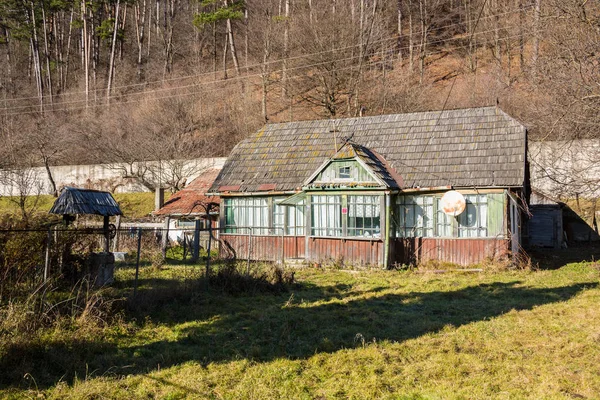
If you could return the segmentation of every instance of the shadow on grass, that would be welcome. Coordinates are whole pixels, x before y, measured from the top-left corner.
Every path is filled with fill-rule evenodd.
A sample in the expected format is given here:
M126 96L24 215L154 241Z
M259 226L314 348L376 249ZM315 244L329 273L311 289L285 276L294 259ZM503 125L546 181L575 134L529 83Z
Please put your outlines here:
M564 249L540 248L531 247L527 249L533 265L541 269L557 269L569 263L592 262L600 260L600 243L596 242L586 243L582 243L576 244Z
M233 297L211 292L199 292L196 296L178 297L175 292L169 302L160 299L154 310L139 310L130 317L141 318L147 313L151 320L177 329L177 339L172 341L158 341L141 345L119 346L113 341L99 339L31 344L9 348L0 362L0 386L23 385L26 372L34 377L39 388L49 387L62 380L72 384L74 377L82 378L91 376L143 374L158 368L164 368L193 360L203 364L242 359L268 361L282 357L301 359L310 357L319 352L333 352L362 345L362 341L383 340L398 342L437 332L448 325L456 327L497 317L512 310L528 310L536 306L569 300L584 289L597 287L597 281L552 288L531 288L519 286L519 281L505 283L482 284L453 291L413 292L402 294L381 294L381 287L365 292L353 292L351 287L344 285L329 287L297 286L291 294Z

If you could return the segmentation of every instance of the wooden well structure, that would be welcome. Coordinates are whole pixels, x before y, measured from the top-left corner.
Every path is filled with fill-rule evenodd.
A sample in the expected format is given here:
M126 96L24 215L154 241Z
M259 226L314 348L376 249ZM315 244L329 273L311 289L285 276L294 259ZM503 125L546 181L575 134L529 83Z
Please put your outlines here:
M84 189L69 187L65 187L49 212L53 214L63 215L63 218L67 224L74 219L74 215L97 215L103 217L103 224L102 233L104 237L103 252L96 257L92 257L92 275L95 275L95 284L99 286L112 282L114 269L114 256L109 252L111 236L116 233L116 229L114 225L110 224L110 216L122 216L122 212L118 204L109 192L89 189Z

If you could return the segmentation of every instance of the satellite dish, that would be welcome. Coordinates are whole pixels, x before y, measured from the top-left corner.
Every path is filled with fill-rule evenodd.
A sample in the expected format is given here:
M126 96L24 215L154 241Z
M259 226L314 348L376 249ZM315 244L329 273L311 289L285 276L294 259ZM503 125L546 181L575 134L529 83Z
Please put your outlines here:
M442 196L441 201L441 207L443 212L448 215L455 216L459 215L465 210L466 206L466 202L464 196L460 193L456 191L452 190L447 192Z

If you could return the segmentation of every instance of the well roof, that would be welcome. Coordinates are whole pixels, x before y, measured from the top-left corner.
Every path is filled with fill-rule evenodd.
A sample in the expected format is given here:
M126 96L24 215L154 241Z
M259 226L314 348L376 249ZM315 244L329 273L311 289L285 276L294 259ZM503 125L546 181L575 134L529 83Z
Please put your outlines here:
M344 143L349 140L374 152L382 157L388 167L401 178L403 188L450 186L459 187L522 187L525 177L525 155L526 127L496 107L477 108L411 113L330 120L302 121L267 125L250 137L239 143L233 150L211 188L210 192L257 192L268 183L271 191L295 191L325 162L333 157Z
M109 192L88 189L84 189L69 187L65 187L53 205L49 212L55 214L71 214L69 215L84 214L110 216L123 215L118 204Z

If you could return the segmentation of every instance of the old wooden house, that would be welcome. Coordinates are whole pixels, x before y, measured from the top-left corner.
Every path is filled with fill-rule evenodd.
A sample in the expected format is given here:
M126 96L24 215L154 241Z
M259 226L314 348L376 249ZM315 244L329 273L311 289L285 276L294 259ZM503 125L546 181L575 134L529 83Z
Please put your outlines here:
M521 240L521 217L528 187L526 127L496 107L476 108L330 120L292 122L267 125L235 147L209 191L221 198L220 216L221 236L234 249L243 247L249 234L255 239L253 258L266 260L297 259L318 262L333 260L346 263L383 266L431 260L441 260L466 265L500 257L519 251ZM443 195L450 190L462 194L464 212L451 214L444 212Z

